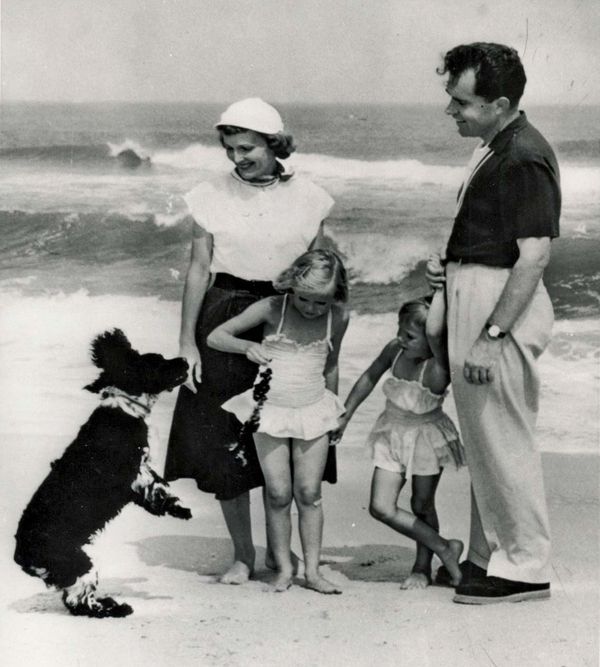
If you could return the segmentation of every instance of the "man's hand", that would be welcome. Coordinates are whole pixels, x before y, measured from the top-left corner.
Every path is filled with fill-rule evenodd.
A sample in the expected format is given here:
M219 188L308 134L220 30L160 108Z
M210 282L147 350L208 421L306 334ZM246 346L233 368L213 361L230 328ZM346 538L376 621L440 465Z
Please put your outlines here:
M430 287L435 290L442 288L445 284L446 280L445 273L445 269L441 261L440 253L435 253L430 256L427 262L426 269L426 278Z
M466 380L471 384L486 384L491 383L494 379L494 368L501 354L502 348L502 340L490 340L484 331L475 342L466 357L463 369L463 373Z

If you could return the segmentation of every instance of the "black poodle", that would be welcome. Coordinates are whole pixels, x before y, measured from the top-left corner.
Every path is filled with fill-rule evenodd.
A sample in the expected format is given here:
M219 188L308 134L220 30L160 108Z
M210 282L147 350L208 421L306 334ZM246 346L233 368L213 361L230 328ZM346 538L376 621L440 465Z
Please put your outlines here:
M190 510L178 504L178 499L171 494L167 484L149 465L148 427L146 420L161 391L171 390L186 380L188 365L183 358L166 359L158 354L140 354L134 350L122 330L116 329L99 335L92 343L92 360L102 371L99 377L84 389L100 394L100 403L61 458L53 462L49 474L35 493L20 519L16 536L15 561L29 574L42 578L46 584L62 590L62 600L71 614L102 618L127 616L133 611L130 606L107 597L96 597L97 576L92 567L92 562L82 548L132 500L154 515L169 515L184 519L192 518Z

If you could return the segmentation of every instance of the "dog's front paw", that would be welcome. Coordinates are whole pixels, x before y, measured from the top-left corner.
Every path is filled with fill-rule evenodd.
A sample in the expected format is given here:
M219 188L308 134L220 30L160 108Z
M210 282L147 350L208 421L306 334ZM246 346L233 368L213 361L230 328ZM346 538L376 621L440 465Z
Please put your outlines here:
M176 518L187 520L192 519L192 514L190 509L186 507L179 505L177 501L179 499L175 499L175 502L166 508L168 514Z

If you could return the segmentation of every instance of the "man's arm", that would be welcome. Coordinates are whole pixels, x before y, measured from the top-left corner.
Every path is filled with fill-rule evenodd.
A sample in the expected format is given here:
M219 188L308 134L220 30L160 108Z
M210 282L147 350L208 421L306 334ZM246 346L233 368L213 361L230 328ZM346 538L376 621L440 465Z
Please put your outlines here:
M550 258L550 237L530 237L517 240L520 255L514 266L498 301L488 321L497 325L501 330L509 332L532 298ZM502 339L491 339L484 328L466 358L463 371L466 380L473 384L486 384L494 380L493 368L500 355L503 343Z

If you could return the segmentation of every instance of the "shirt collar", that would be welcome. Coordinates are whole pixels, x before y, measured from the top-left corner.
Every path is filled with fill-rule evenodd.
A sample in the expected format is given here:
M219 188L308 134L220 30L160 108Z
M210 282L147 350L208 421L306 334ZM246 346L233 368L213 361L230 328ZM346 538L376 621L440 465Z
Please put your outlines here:
M490 149L496 153L501 153L506 147L514 134L522 130L528 123L526 115L524 111L520 111L518 117L510 123L497 134L489 144Z
M248 186L259 188L267 188L275 186L280 182L284 182L291 179L294 174L294 170L279 160L277 160L277 172L272 179L261 181L247 181L240 176L235 169L230 172L232 177L236 180Z

